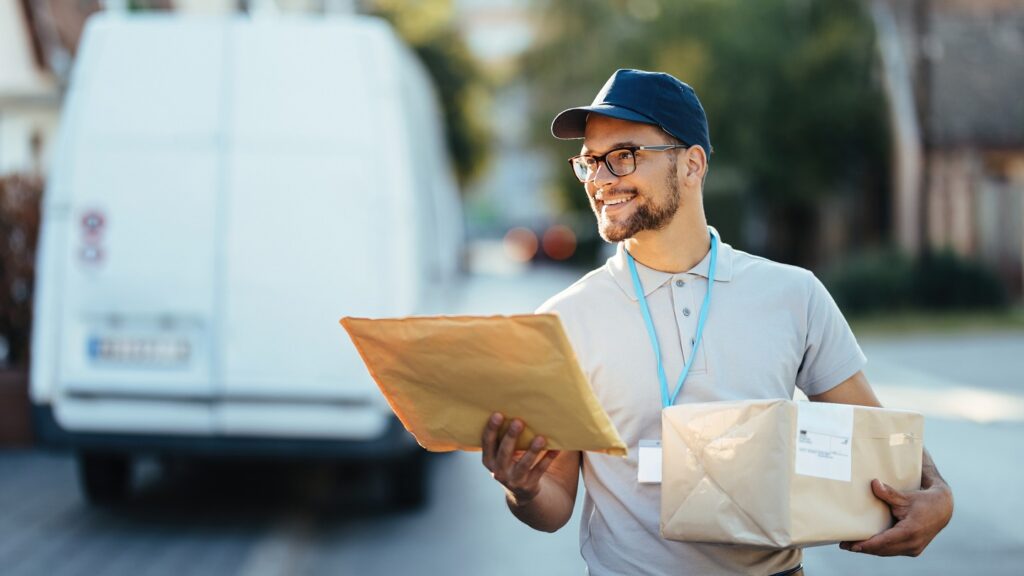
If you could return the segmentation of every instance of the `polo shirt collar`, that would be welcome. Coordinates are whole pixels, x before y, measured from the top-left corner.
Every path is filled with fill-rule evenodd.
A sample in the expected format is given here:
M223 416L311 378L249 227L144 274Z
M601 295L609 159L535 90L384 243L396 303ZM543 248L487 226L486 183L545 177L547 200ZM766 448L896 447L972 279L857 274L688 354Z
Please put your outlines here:
M637 301L623 241L617 244L616 254L608 260L608 266L611 274L619 286L631 300ZM710 233L718 239L718 250L715 282L729 282L732 277L732 270L733 250L731 246L722 242L718 232L713 226L708 226ZM637 271L646 297L678 274L670 273L656 270L637 262ZM710 266L710 249L703 259L686 273L702 276L707 279Z

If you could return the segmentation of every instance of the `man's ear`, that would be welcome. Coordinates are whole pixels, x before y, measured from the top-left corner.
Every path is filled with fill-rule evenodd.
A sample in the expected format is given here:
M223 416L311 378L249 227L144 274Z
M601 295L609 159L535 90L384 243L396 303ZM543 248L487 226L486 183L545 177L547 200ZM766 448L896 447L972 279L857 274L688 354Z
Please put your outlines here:
M700 145L692 145L684 151L684 164L686 172L684 176L688 184L692 186L700 186L703 181L707 168L707 158L706 153Z

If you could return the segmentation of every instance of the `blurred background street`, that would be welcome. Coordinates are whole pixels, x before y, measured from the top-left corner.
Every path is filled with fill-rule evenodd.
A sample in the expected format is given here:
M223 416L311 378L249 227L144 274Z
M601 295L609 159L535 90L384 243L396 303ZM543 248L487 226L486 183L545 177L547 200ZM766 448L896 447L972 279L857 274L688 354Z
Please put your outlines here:
M5 575L70 574L237 574L241 575L334 574L582 574L584 567L578 553L579 503L571 523L555 534L538 533L517 522L505 508L501 490L481 465L477 454L455 453L431 457L428 505L414 512L396 511L376 489L372 473L323 463L208 463L161 475L154 461L139 471L140 491L127 503L109 510L90 508L79 496L72 457L35 450L0 451L0 565ZM1017 331L954 332L937 335L863 336L859 339L870 361L866 372L886 406L918 408L926 414L926 443L955 492L957 509L951 524L921 557L879 559L841 551L835 546L810 549L805 553L808 573L825 575L888 574L922 575L969 572L982 565L984 574L1016 575L1024 558L1024 533L1019 530L1024 504L1016 488L1024 477L1019 447L1024 440L1024 394L1019 377L1024 351L1024 333ZM465 313L527 313L553 293L575 280L573 273L548 267L517 277L474 277L464 286ZM956 350L957 362L950 362L950 350Z
M584 3L543 0L0 0L0 576L390 574L583 574L578 537L580 505L570 524L555 534L534 533L507 513L501 490L472 453L430 455L421 476L417 452L404 435L388 434L389 411L336 320L343 315L525 314L603 262L613 249L598 237L591 208L565 161L580 145L550 138L550 119L562 109L589 102L610 73L620 67L665 70L693 86L706 107L714 149L703 197L708 220L734 248L815 271L848 318L869 361L865 371L884 405L924 412L926 444L956 495L954 520L919 558L875 558L820 546L804 553L808 575L1019 574L1024 561L1024 459L1024 24L1024 0L595 0ZM395 460L368 462L369 446Z

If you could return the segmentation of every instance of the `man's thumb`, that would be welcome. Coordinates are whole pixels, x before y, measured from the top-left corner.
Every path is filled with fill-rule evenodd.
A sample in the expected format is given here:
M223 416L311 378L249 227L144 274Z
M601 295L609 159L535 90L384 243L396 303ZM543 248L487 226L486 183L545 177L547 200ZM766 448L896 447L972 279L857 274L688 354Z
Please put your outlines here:
M909 501L905 495L877 479L873 479L871 483L872 490L876 497L882 500L892 506L905 506L909 504Z

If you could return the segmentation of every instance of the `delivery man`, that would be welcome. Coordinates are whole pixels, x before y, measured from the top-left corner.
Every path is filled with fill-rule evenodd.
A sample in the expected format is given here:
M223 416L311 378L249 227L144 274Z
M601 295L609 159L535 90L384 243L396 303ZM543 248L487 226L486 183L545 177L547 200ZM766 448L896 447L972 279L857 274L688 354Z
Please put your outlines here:
M796 385L813 401L880 406L862 371L865 358L842 314L822 284L807 270L766 260L729 247L706 222L701 197L711 149L706 115L692 87L667 74L618 69L599 92L592 105L565 110L554 118L551 130L556 139L584 139L581 153L568 161L587 194L603 239L618 246L610 260L544 304L538 311L558 313L596 395L630 449L628 458L591 453L546 451L544 437L536 437L527 452L513 450L525 423L514 415L493 414L482 431L483 464L505 489L508 507L519 520L538 530L555 531L571 519L581 467L585 490L580 536L581 552L591 574L801 574L801 551L696 544L663 539L659 533L660 484L639 482L638 444L645 439L660 439L663 405L722 400L792 398ZM865 541L842 543L842 549L884 556L919 554L952 517L952 493L925 451L920 491L898 492L876 480L871 483L875 495L890 506L896 525ZM513 419L505 434L498 434L506 416ZM708 296L708 280L714 281L713 300Z

